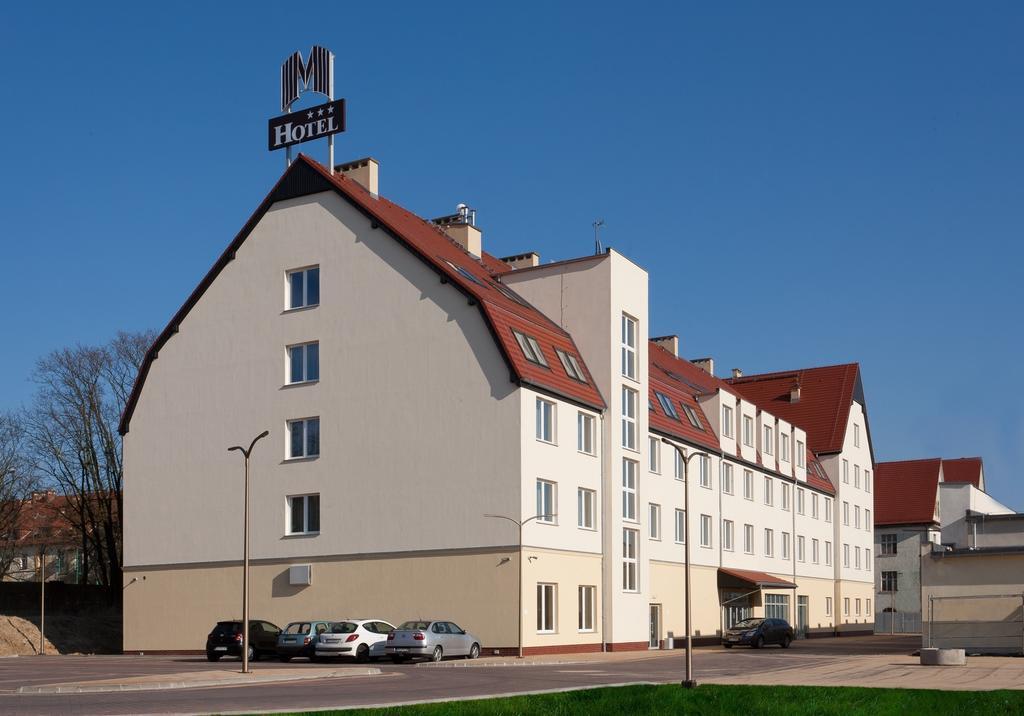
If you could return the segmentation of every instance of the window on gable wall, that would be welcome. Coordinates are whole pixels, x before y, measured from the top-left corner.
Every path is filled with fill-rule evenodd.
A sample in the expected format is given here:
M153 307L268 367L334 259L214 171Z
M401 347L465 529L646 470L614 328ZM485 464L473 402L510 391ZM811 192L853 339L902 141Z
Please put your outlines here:
M288 289L287 310L319 305L319 267L312 267L288 272L287 277Z
M858 424L854 424L854 447L860 447L860 427Z

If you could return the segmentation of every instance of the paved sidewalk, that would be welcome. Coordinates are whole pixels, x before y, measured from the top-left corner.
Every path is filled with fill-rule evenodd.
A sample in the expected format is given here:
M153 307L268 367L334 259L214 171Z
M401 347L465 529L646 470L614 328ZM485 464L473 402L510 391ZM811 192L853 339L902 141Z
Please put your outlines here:
M21 687L16 690L20 694L48 694L93 693L220 687L333 678L378 676L383 674L381 669L373 667L359 668L348 668L340 669L327 668L293 669L263 669L246 674L236 670L212 670L150 675L122 678L60 683Z

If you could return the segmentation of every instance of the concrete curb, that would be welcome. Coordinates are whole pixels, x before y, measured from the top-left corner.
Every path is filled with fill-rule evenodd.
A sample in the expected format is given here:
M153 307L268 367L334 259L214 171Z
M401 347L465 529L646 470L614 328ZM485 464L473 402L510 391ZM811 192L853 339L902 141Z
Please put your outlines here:
M20 687L14 692L20 694L60 694L105 693L218 687L232 687L241 685L262 684L331 678L377 676L383 673L381 669L373 667L340 670L326 673L306 673L298 672L293 675L284 675L262 676L258 674L245 675L239 674L238 678L224 679L208 679L161 681L148 681L117 683L96 683L82 682Z
M426 662L417 663L415 668L516 668L538 666L553 666L595 664L602 664L603 662L591 660L587 661L572 660L520 661L507 661L497 662L479 661Z

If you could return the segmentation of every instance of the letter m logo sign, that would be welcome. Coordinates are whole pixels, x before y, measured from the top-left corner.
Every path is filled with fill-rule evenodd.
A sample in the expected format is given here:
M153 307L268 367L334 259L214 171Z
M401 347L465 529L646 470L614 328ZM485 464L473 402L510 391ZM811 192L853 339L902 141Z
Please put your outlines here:
M310 51L308 61L304 63L301 55L297 50L281 66L281 109L286 112L290 106L300 95L302 91L314 91L333 99L333 72L334 56L328 49L318 46L313 46Z

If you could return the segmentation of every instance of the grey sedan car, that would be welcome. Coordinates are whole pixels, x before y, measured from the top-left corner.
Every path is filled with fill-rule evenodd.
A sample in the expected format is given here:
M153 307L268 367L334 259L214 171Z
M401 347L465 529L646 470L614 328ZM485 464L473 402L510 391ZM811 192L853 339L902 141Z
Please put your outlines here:
M445 657L454 656L464 656L474 660L480 655L480 640L451 621L433 620L416 620L405 622L388 635L385 648L385 654L391 657L393 662L398 663L410 658L425 657L436 662Z

